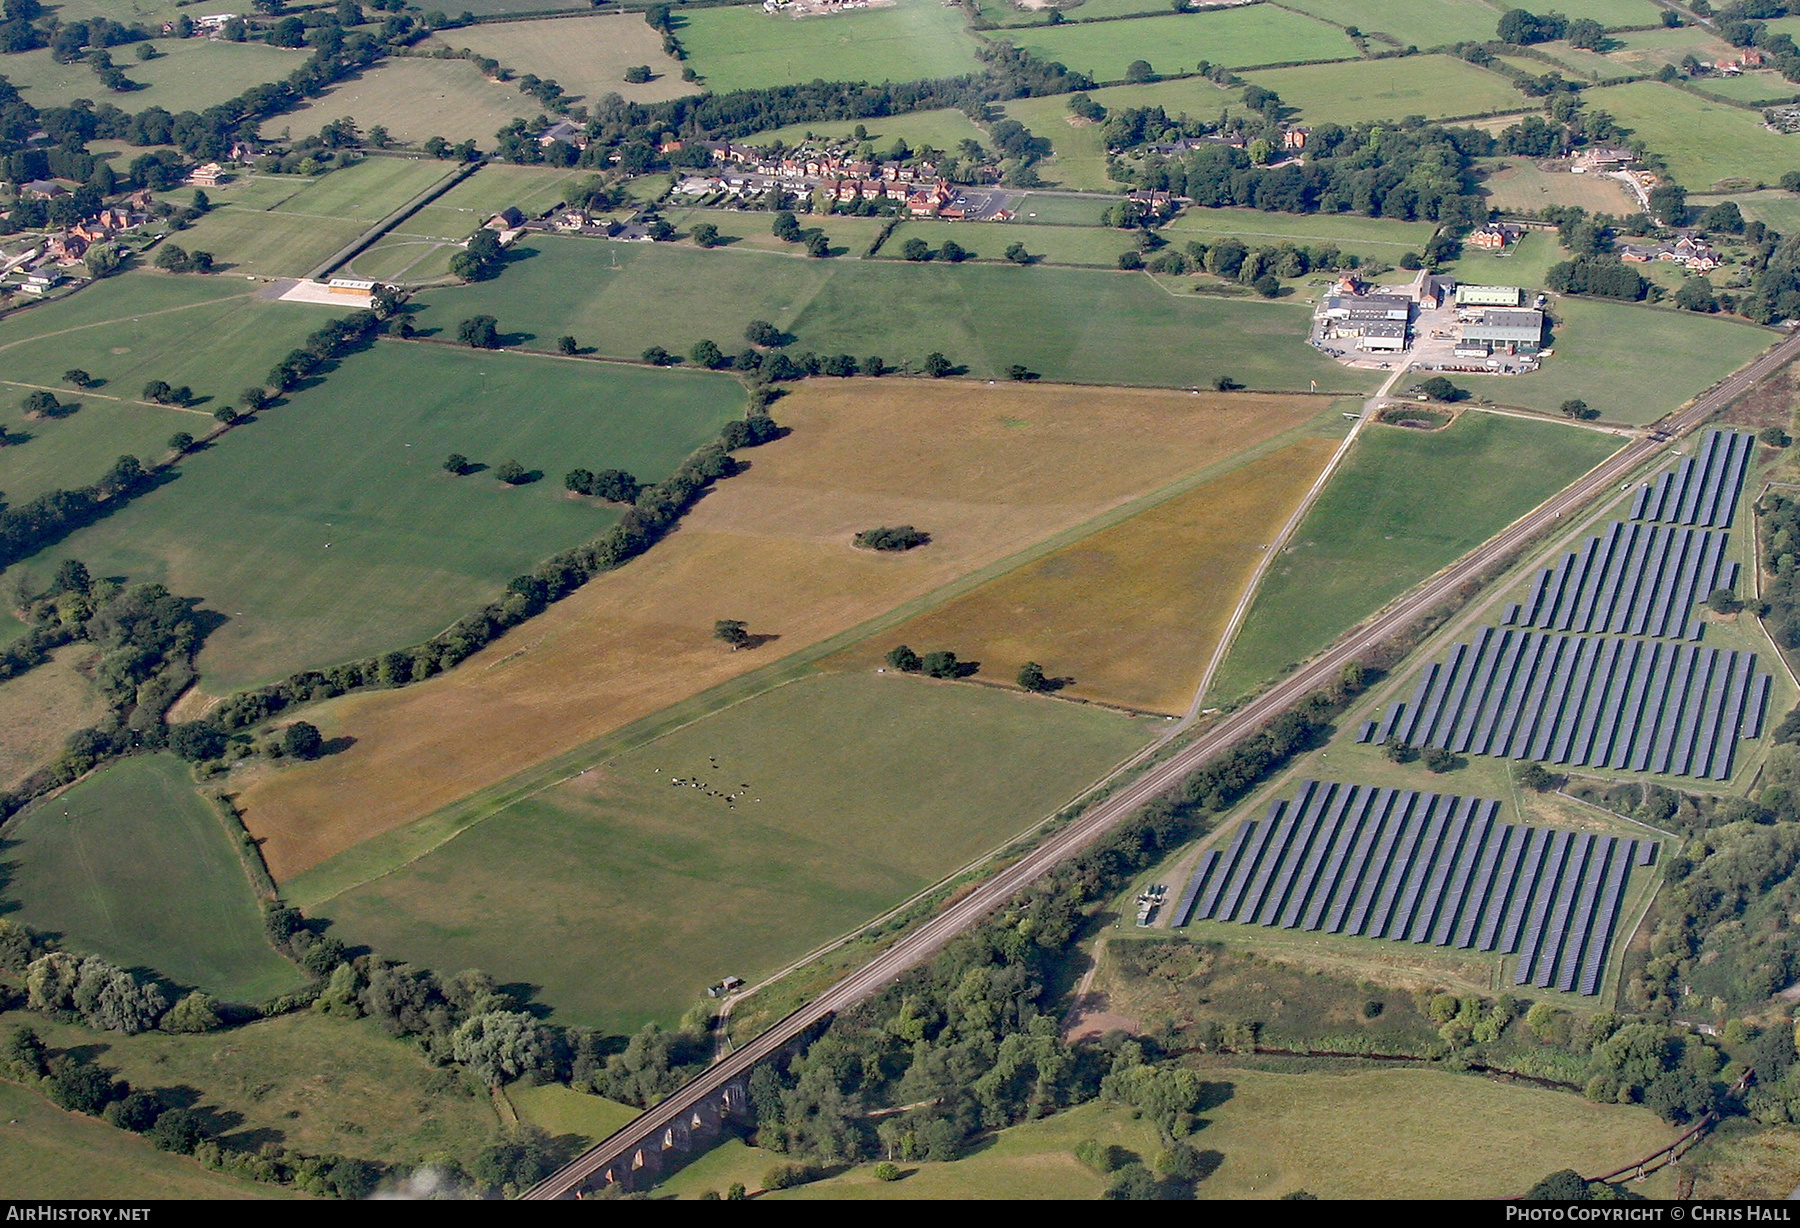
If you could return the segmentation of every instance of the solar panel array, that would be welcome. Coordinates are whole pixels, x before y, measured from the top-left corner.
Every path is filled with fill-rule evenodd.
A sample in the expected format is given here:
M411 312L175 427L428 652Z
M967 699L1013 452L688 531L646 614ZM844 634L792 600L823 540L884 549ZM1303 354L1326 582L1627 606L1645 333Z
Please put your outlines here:
M1641 489L1633 502L1630 520L1720 528L1730 527L1756 438L1749 433L1713 430L1705 434L1696 453L1659 478L1656 484Z
M1735 587L1738 565L1723 558L1729 535L1721 531L1614 521L1606 535L1590 538L1581 553L1569 553L1559 566L1541 571L1525 603L1505 621L1510 625L1580 632L1606 632L1699 640L1704 622L1694 617L1694 607L1718 588Z
M1178 900L1172 925L1208 920L1346 934L1519 955L1515 982L1597 994L1632 866L1650 864L1655 843L1497 822L1498 801L1306 780L1293 802L1275 801L1262 821L1243 821L1225 850L1209 850Z
M1424 670L1410 703L1392 704L1367 740L1444 748L1453 752L1726 780L1731 775L1737 741L1760 736L1770 691L1770 677L1756 672L1756 654L1697 647L1703 625L1694 608L1716 588L1735 586L1739 567L1725 558L1731 524L1756 439L1748 432L1707 431L1694 454L1637 492L1630 515L1538 575L1525 602L1506 607L1500 628L1488 627Z
M1566 635L1483 627L1472 642L1456 644L1445 661L1428 665L1409 704L1395 706L1378 735L1418 747L1440 747L1459 753L1720 779L1729 779L1737 740L1759 734L1768 695L1767 674L1756 674L1756 654L1639 638Z

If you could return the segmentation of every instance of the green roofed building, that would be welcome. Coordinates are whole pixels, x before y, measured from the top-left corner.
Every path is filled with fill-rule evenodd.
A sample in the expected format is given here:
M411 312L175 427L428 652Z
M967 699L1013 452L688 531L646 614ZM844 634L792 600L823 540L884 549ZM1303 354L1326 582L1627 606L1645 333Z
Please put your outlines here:
M1518 307L1523 303L1524 291L1521 287L1507 286L1461 284L1456 287L1455 303L1459 307L1469 306L1478 307Z

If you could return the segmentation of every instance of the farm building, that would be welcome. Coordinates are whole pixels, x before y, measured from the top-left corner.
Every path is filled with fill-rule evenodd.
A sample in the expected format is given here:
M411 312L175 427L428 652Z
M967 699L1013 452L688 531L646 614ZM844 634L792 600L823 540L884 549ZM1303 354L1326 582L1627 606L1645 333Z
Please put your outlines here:
M1407 327L1405 323L1383 320L1361 324L1358 348L1372 352L1399 352L1405 349Z
M1543 312L1529 309L1490 309L1480 313L1478 317L1462 325L1458 351L1484 345L1491 351L1496 350L1509 353L1535 353L1542 346Z
M1458 307L1470 306L1481 307L1518 307L1523 300L1524 291L1521 287L1490 285L1461 284L1456 287L1455 302Z
M1321 314L1326 318L1344 321L1364 321L1385 320L1405 322L1411 318L1412 299L1394 295L1371 295L1361 296L1343 295L1326 298Z

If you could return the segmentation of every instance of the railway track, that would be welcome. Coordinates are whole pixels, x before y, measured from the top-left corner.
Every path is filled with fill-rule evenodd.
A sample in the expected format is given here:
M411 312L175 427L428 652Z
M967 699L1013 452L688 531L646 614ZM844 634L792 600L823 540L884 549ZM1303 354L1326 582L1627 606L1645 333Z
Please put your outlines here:
M526 1192L526 1200L576 1198L601 1173L620 1164L649 1137L675 1125L819 1023L867 997L934 954L1052 868L1083 850L1192 773L1313 691L1338 678L1344 665L1394 636L1499 560L1598 496L1666 447L1666 441L1697 426L1800 353L1800 333L1783 341L1661 423L1654 434L1647 433L1517 521L1155 767L1044 840L1042 844L794 1012Z

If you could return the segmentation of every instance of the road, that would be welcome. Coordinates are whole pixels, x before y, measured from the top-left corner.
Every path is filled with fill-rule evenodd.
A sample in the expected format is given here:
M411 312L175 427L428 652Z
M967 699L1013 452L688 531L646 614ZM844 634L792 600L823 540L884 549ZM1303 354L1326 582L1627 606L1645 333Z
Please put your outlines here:
M779 1052L808 1029L871 995L938 951L1055 866L1079 853L1200 767L1309 694L1338 678L1344 665L1397 634L1505 556L1603 493L1666 446L1645 436L1625 447L1572 485L1513 524L1182 749L1044 840L1038 847L806 1004L526 1193L527 1200L571 1198L594 1176L647 1136L672 1124ZM1699 424L1782 365L1800 355L1800 334L1785 340L1662 423L1662 430L1677 435Z

